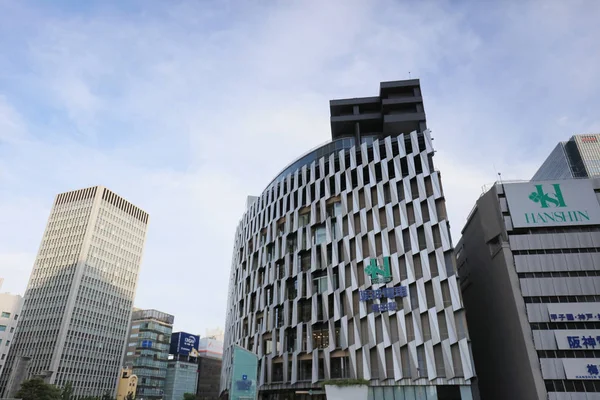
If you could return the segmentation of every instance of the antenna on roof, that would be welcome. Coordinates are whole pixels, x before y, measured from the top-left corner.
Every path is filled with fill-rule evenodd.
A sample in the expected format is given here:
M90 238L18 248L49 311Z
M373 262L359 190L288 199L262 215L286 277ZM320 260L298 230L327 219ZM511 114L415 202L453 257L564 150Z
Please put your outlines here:
M408 75L409 73L409 79L411 79L411 73L409 70Z

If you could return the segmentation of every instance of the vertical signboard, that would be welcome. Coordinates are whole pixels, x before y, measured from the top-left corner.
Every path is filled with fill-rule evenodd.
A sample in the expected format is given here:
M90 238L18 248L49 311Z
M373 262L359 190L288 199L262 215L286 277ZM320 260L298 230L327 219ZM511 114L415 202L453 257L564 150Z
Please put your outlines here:
M257 400L257 380L258 358L255 354L248 351L238 346L234 346L233 353L232 373L231 378L232 379L229 399L234 400Z

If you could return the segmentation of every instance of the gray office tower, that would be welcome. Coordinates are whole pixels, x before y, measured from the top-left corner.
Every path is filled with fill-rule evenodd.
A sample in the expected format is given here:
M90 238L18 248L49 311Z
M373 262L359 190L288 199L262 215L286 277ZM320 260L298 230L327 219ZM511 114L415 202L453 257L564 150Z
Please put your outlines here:
M586 134L584 135L574 135L568 141L560 142L557 145L535 174L532 179L536 181L543 180L568 179L573 178L585 178L589 177L600 176L600 134Z
M124 354L126 337L129 326L148 221L148 214L104 187L98 186L60 194L56 197L24 297L24 303L4 372L0 380L0 392L10 398L19 388L21 377L42 376L50 383L60 386L72 381L75 396L99 396L107 392L114 393ZM12 368L28 358L28 367L24 374Z
M526 400L539 399L562 400L600 400L600 207L599 202L600 178L547 181L515 182L498 182L478 199L462 232L463 236L456 248L458 270L472 341L474 358L482 398L488 400Z
M474 375L463 306L458 284L440 174L433 166L433 142L426 124L419 80L381 82L378 96L330 101L332 141L299 158L283 169L258 197L251 199L236 231L228 301L221 385L222 392L257 386L264 400L317 400L326 398L321 383L330 380L354 378L369 380L368 390L372 399L423 399L464 400L473 398L471 385ZM259 356L258 378L256 382L237 375L232 355L235 344L255 353Z

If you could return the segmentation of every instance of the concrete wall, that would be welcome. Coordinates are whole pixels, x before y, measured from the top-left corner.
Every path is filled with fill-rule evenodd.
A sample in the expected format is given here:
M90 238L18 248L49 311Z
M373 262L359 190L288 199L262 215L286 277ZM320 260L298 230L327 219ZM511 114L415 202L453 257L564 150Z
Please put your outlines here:
M519 281L503 224L497 192L502 187L494 187L478 200L476 207L463 231L463 235L457 247L458 268L469 329L481 396L484 400L520 400L543 399L547 396L525 311L525 304L520 292Z

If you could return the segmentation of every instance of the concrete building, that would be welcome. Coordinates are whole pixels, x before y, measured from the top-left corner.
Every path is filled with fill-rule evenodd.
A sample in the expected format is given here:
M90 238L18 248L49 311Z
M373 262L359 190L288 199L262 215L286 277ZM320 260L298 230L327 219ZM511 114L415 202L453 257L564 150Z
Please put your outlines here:
M215 358L202 356L197 359L198 367L196 398L198 400L218 400L220 392L219 382L221 373L222 361L220 358Z
M157 310L144 310L135 308L133 312L131 321L124 365L132 370L138 378L136 400L163 399L165 392L165 381L167 373L167 366L174 316Z
M19 295L15 295L8 293L0 293L0 376L1 376L11 344L13 340L14 333L16 328L23 302L23 297ZM0 278L0 289L2 288L3 278Z
M263 399L315 400L324 399L321 383L327 379L356 378L369 380L371 398L452 399L473 399L471 384L474 376L468 332L457 277L440 175L433 165L434 150L430 133L427 129L419 80L381 82L379 96L330 101L332 141L306 154L283 169L259 196L250 199L236 231L229 292L221 385L222 392L231 391L233 347L237 345L259 355L257 387Z
M472 339L474 359L482 398L487 400L502 399L522 400L539 399L562 400L598 400L600 396L600 208L598 201L600 179L575 179L558 181L498 182L478 199L469 217L456 250L458 269Z
M132 370L127 368L123 368L120 375L118 383L116 400L128 400L128 396L134 397L136 393L138 377L133 374Z
M586 134L584 135L574 135L568 141L560 142L557 145L535 174L532 180L550 180L593 177L600 176L600 134Z
M148 222L148 214L136 206L104 187L98 186L59 194L55 199L24 297L20 319L0 382L0 391L8 398L13 390L18 390L19 381L6 390L13 364L24 357L30 358L27 376L45 374L48 382L60 386L72 381L75 396L101 396L107 391L114 393L121 366L142 257Z

